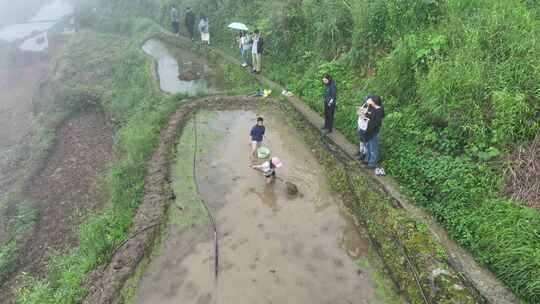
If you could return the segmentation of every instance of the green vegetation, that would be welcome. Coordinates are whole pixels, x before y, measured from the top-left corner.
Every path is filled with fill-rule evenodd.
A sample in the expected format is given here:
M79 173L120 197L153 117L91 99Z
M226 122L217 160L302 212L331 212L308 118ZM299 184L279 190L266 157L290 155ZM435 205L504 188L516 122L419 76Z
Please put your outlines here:
M172 185L176 198L174 203L169 211L169 223L183 227L187 227L207 223L208 219L207 212L198 194L193 173L195 146L194 120L192 119L184 126L182 135L179 143L176 148L176 158L172 170ZM206 150L205 147L213 140L212 135L207 129L210 117L208 112L203 112L199 114L195 114L197 118L197 153Z
M399 290L404 291L411 303L424 303L423 296L419 287L412 274L411 266L415 268L423 292L432 303L477 303L468 289L461 287L462 283L457 273L449 268L445 251L423 223L417 221L408 216L404 210L394 207L388 195L382 191L373 190L379 188L372 179L367 177L360 168L343 156L342 152L329 142L313 127L287 103L282 103L285 112L290 114L287 117L288 121L302 132L304 141L308 144L323 166L325 173L333 190L338 193L348 209L366 228L376 251L383 258L384 266L388 269L395 284L399 286ZM429 285L434 268L445 272L434 281L436 289ZM405 255L409 257L410 263L405 259ZM361 268L364 261L358 261Z
M146 256L139 264L133 276L128 279L121 290L117 303L123 304L127 304L131 303L136 293L139 281L144 274L150 258ZM160 243L162 243L162 240L158 240L156 246L159 246Z
M13 201L0 205L4 208L9 205L16 210L10 211L16 214L15 218L11 218L11 222L7 223L9 239L0 248L0 285L3 283L7 276L16 266L16 258L20 252L22 246L28 235L31 231L34 224L38 216L35 203L29 201L21 200L14 198L8 198L8 200ZM6 211L0 210L2 214Z
M375 92L383 96L387 113L382 136L384 164L388 172L402 183L413 200L434 214L456 240L469 249L479 261L491 268L525 303L540 303L540 215L505 198L500 192L503 183L501 161L514 147L532 139L540 129L537 117L540 113L539 12L536 1L508 0L469 1L465 0L410 0L304 1L162 0L157 8L152 1L100 1L98 14L87 8L97 5L89 1L82 4L80 24L94 28L75 36L67 45L64 78L68 98L57 98L72 110L90 106L118 115L122 124L116 140L125 157L107 175L111 206L104 214L91 216L80 229L80 246L68 253L58 255L51 263L49 280L29 280L29 285L20 294L20 303L73 303L85 295L79 283L90 270L106 262L113 248L124 238L142 193L146 162L155 146L160 128L181 100L182 96L165 97L159 93L150 73L151 63L139 49L144 38L159 32L160 28L151 21L131 16L152 16L168 27L167 5L175 1L183 7L189 5L210 17L213 43L227 49L234 44L226 27L229 22L241 20L260 29L266 37L265 73L300 96L317 111L322 111L320 76L329 71L338 81L339 105L336 115L337 128L355 142L355 107L367 93ZM396 222L406 228L402 233L414 243L427 235L419 232L423 229L384 208L377 210L358 205L355 213L368 212L380 215L368 226L372 233L383 235L381 222L390 227ZM246 92L252 80L236 66L225 71L230 82L244 82L246 87L238 92ZM343 184L342 170L333 170L335 185ZM360 188L365 186L358 177L356 192L374 200ZM420 247L420 254L441 250ZM382 245L383 251L395 252L395 247Z
M382 138L384 165L405 187L412 200L430 211L448 230L454 239L471 251L478 261L488 266L524 301L532 303L540 302L540 238L538 234L540 214L503 197L500 190L503 183L501 160L519 144L525 144L539 132L540 97L538 88L540 81L539 11L535 1L507 0L468 1L462 0L424 1L420 0L296 1L188 1L162 1L159 16L163 25L169 26L165 17L168 3L176 2L182 7L189 5L210 17L213 43L236 53L231 33L226 27L229 22L242 21L261 30L266 38L265 73L286 86L318 111L322 110L320 77L323 72L330 72L338 80L339 104L336 116L337 126L350 140L355 141L355 108L368 93L374 92L383 96L387 113Z
M382 264L380 259L376 252L370 251L369 257L363 258L356 261L358 267L360 272L370 271L370 273L373 277L376 284L376 295L381 299L383 299L383 303L389 304L393 304L402 303L398 294L395 290L395 286L388 275L383 271L384 267ZM372 264L372 263L376 265L375 268ZM376 269L371 272L372 269Z
M181 94L168 96L161 93L155 80L150 72L153 67L153 61L142 52L141 45L146 39L159 35L160 27L149 19L129 17L131 13L137 14L137 10L126 10L123 19L110 17L117 11L107 2L96 12L91 12L92 4L83 1L79 19L84 30L67 41L59 80L55 84L54 93L46 110L49 116L61 119L81 111L104 111L117 117L121 126L116 135L116 143L123 156L106 176L107 192L109 196L108 208L101 214L90 215L78 230L79 246L66 253L58 253L51 259L48 278L41 280L29 277L18 298L18 303L73 303L81 300L87 294L81 284L90 271L107 262L116 246L125 239L135 211L141 198L147 169L146 164L156 145L160 130L185 97ZM234 91L246 94L249 85L253 86L252 78L236 70L235 79L226 78L227 83L234 83ZM50 132L43 132L39 143L50 142ZM204 220L201 212L194 209L200 215L199 219Z
M12 272L16 270L19 261L17 260L24 245L28 238L31 234L39 216L38 204L25 197L22 193L22 189L27 178L32 175L32 172L22 174L25 175L17 181L17 189L9 194L7 198L0 202L0 220L7 221L3 224L6 228L7 240L0 244L0 285L2 285ZM54 142L55 136L54 129L42 126L35 130L32 140L30 155L30 163L34 165L40 162L45 158Z
M239 95L252 94L261 88L255 76L246 72L245 69L239 66L229 64L225 61L214 51L193 43L186 39L179 38L169 33L162 33L156 36L161 40L166 42L171 45L181 48L187 48L201 56L206 57L209 61L218 66L223 70L224 86L227 90L227 94L232 95Z
M124 27L134 30L135 35L128 31L122 35L100 33L95 30L107 30L107 27L118 29L123 27L98 22L99 28L85 31L73 37L66 46L64 70L60 82L65 86L58 92L68 97L54 99L60 102L52 109L71 110L87 110L88 108L106 111L119 118L121 125L116 137L117 144L124 157L108 173L106 179L109 196L109 206L102 214L89 216L87 220L79 229L79 246L66 253L59 253L52 260L49 267L49 278L42 280L29 278L27 286L21 291L18 301L22 303L72 303L84 298L85 292L81 284L87 273L97 266L107 262L113 250L125 237L142 194L147 169L146 164L157 143L159 132L171 113L175 111L184 96L166 96L160 93L151 74L152 61L141 52L140 46L145 36L155 33L157 27L151 21L141 20L128 20L129 25Z

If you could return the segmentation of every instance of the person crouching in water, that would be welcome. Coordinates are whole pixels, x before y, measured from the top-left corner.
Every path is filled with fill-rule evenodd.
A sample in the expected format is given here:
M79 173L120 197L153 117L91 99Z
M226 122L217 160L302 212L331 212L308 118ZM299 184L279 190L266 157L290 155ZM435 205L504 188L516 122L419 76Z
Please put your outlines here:
M261 147L263 139L265 134L265 130L264 121L262 117L258 117L257 119L257 123L256 125L252 127L250 134L251 140L251 153L253 157L255 157L257 152L258 148Z
M273 182L276 177L276 168L278 168L282 167L282 163L278 157L273 157L269 160L264 162L263 164L259 165L252 165L251 168L261 171L264 175L266 179L266 183L268 184Z

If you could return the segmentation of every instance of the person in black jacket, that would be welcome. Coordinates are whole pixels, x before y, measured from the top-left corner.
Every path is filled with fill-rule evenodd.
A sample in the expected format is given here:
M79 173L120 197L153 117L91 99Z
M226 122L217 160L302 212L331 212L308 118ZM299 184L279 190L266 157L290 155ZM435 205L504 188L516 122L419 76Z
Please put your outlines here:
M382 105L382 101L380 97L376 95L371 95L367 97L366 104L367 106L362 109L365 116L369 119L367 129L363 134L364 139L366 142L366 157L365 161L370 169L375 169L377 176L378 175L384 175L377 172L383 172L378 168L379 152L379 135L385 113Z
M191 9L192 8L188 7L187 10L185 17L185 23L188 30L188 32L192 40L194 40L194 29L196 16L195 15Z
M337 98L337 88L333 79L329 74L325 74L322 80L325 87L324 96L324 118L325 120L323 128L323 133L331 133L333 129L333 119L336 106Z

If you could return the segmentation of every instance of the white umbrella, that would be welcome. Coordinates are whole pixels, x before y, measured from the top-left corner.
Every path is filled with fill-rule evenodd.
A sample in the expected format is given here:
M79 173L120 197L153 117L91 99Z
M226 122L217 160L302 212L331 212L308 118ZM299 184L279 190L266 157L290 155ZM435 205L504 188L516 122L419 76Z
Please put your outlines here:
M230 24L229 23L228 28L229 28L237 30L246 31L248 31L248 27L245 24L237 22L234 22Z

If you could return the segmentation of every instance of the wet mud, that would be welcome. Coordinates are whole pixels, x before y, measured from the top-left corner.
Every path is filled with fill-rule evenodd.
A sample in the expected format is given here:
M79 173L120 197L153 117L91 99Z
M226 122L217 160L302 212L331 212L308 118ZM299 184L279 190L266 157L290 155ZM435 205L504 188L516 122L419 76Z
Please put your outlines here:
M89 212L99 212L105 204L103 177L109 167L119 157L113 147L114 126L105 116L99 113L90 113L72 118L62 125L57 132L57 142L54 150L42 172L32 180L25 192L36 204L40 216L18 259L18 269L0 289L0 297L3 303L14 303L16 290L23 281L24 273L31 274L36 277L42 277L46 274L50 254L53 250L64 251L77 244L76 228Z
M0 194L0 198L9 191L9 187L13 184L17 176L17 163L28 158L29 149L34 123L33 103L34 95L38 88L42 77L48 70L48 63L44 62L21 68L17 68L4 70L0 70ZM20 146L25 146L27 149L21 149Z
M196 170L201 196L208 205L216 220L219 233L220 266L218 281L214 279L213 241L212 232L208 224L196 224L187 229L174 223L169 223L167 236L158 255L153 256L139 284L133 303L374 303L384 303L383 299L377 292L377 284L373 278L374 270L368 266L360 267L356 261L367 258L370 246L364 230L357 227L330 190L322 169L299 135L274 113L262 113L266 119L267 133L264 145L270 148L273 155L281 158L285 166L278 171L279 180L268 186L262 174L250 168L249 131L259 113L248 111L220 111L206 119L200 118L197 127L200 138L209 138L218 134L216 142L198 151ZM300 193L295 197L287 195L286 181L296 184ZM180 161L190 161L179 155Z
M219 71L214 67L211 68L208 63L200 57L185 50L171 47L165 43L157 39L149 39L143 46L143 51L150 56L156 61L156 66L160 87L162 91L173 94L176 93L184 93L192 96L199 94L216 93L223 89L223 81Z

